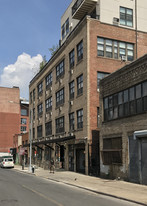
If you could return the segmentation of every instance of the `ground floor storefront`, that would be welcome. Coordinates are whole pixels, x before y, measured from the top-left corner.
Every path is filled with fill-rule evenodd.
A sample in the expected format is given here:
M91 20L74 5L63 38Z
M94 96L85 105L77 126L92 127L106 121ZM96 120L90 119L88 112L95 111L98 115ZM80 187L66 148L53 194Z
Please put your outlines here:
M144 184L147 185L147 134L147 130L140 130L138 131L134 131L131 135L131 132L118 133L118 134L115 133L108 136L104 135L102 140L101 143L101 176L114 179L121 179L136 183Z
M99 148L98 150L99 146L98 144L93 144L85 138L81 139L77 139L73 136L74 137L58 139L42 141L33 142L32 145L32 164L34 164L45 169L49 169L50 168L51 160L55 161L54 162L54 165L56 169L63 169L80 173L88 175L92 175L97 176L99 175L99 168L100 168L98 159L99 153L98 154ZM29 158L30 154L28 157Z

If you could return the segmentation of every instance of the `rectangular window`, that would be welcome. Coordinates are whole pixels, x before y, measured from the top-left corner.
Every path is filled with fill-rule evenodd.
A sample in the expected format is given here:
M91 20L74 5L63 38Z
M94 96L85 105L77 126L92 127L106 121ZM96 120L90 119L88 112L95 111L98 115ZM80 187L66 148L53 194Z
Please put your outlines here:
M30 92L30 102L31 104L33 100L32 96L32 92Z
M42 137L42 125L41 125L37 127L37 137L40 138Z
M68 18L65 23L65 28L66 26L65 30L66 28L66 36L69 32L69 18Z
M83 39L77 46L77 59L78 63L82 58L83 60Z
M109 73L103 72L99 72L98 70L97 75L97 89L99 89L100 84L100 80L109 75Z
M38 96L42 94L43 90L43 82L41 82L38 86Z
M38 116L42 116L43 110L43 105L42 102L39 106L38 104Z
M110 40L106 39L106 57L112 58L112 40Z
M75 59L74 48L69 54L69 62L70 68L73 68L74 66Z
M104 56L104 39L99 37L98 36L97 42L97 46L98 56Z
M35 102L35 88L33 91L33 99Z
M56 93L56 107L57 107L63 104L64 102L64 88L62 89Z
M83 75L84 74L80 75L77 79L77 95L83 94Z
M103 151L101 152L102 154L103 164L106 165L118 164L122 164L122 138L120 137L116 138L111 138L103 139Z
M64 132L64 117L59 117L61 118L56 119L56 133L60 133Z
M64 75L64 60L62 60L56 67L56 80L57 80Z
M35 108L33 108L33 120L35 120Z
M74 124L75 126L74 117L74 113L70 113L69 116L69 130L72 131L74 130Z
M52 97L51 97L47 99L45 103L46 103L46 112L52 110Z
M52 72L50 72L46 78L46 88L50 87L52 84Z
M25 124L27 124L27 119L25 118L21 118L21 124L27 125Z
M143 92L142 90L143 94L143 110L146 111L147 111L147 81L143 83L142 86Z
M25 132L26 130L26 126L21 126L21 132Z
M127 89L119 92L117 93L104 98L103 100L104 108L104 120L107 121L119 118L142 113L145 111L147 111L147 81L141 83Z
M21 115L23 116L27 116L28 114L27 109L21 109Z
M52 122L49 122L45 124L45 128L46 136L52 135Z
M129 61L133 61L134 59L134 46L133 44L119 41L98 37L97 40L97 48L98 56L103 56L105 57L117 59L122 58L127 59Z
M83 109L81 109L77 111L77 127L78 129L82 129L83 127Z
M133 27L133 10L131 9L126 8L122 7L120 7L120 25L128 26L129 27Z
M62 41L64 39L65 35L65 24L63 24L61 29L62 31Z
M74 85L74 81L73 81L69 83L69 98L72 99L74 98L74 94L75 90Z

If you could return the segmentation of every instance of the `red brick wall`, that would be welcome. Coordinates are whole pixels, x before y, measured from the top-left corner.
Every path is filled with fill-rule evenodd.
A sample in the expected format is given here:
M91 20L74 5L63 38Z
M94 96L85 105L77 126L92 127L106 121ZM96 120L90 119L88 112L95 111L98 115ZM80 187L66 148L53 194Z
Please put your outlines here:
M8 152L10 148L13 148L13 138L14 134L19 133L19 114L5 113L0 113L0 152Z
M99 93L97 90L97 71L100 71L107 72L111 73L118 69L122 67L127 63L120 60L118 60L102 57L98 57L97 54L97 36L99 36L111 39L127 42L133 43L135 48L134 49L134 54L136 50L136 43L135 45L136 40L135 31L128 29L122 28L115 26L104 24L96 20L93 20L89 22L90 34L90 49L89 47L90 54L89 52L90 58L90 122L90 126L91 130L93 130L97 128L97 107L99 107ZM143 55L143 54L147 53L147 34L143 33L138 33L138 57ZM136 54L135 57L136 59Z
M20 99L19 88L6 88L0 87L0 152L8 152L10 148L13 148L13 137L14 135L19 133L20 112L19 97Z

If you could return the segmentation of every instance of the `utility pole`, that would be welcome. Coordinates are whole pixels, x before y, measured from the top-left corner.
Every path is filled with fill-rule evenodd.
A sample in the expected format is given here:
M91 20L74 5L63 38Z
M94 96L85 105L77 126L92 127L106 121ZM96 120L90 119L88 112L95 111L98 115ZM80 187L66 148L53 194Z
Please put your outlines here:
M32 156L32 110L31 108L30 113L31 124L30 127L31 127L30 130L30 139L29 137L30 143L30 158L29 171L32 172L31 164Z

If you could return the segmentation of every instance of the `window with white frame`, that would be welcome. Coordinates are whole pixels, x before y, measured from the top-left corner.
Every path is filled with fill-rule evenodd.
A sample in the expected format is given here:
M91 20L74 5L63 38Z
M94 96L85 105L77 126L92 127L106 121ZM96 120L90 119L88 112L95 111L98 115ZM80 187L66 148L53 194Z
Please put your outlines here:
M97 40L97 52L98 56L109 57L107 58L122 59L120 58L124 57L129 61L133 61L134 59L134 44L129 43L115 40L107 39L100 37L98 37Z

